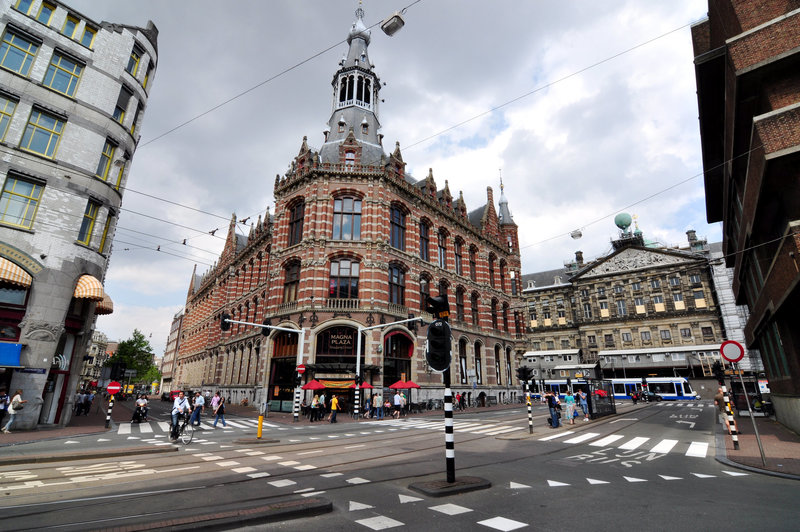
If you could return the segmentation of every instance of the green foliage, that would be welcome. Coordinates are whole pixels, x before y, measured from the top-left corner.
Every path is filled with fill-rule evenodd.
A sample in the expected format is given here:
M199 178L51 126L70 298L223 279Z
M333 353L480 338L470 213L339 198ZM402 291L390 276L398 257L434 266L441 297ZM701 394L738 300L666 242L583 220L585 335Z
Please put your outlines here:
M136 370L137 374L136 379L131 378L131 382L140 382L148 373L153 368L158 374L158 371L153 364L154 354L151 346L144 334L135 328L131 338L120 343L115 354L106 361L105 366L110 366L115 363L124 363L128 369Z
M138 381L149 385L153 382L157 382L160 383L162 375L161 373L155 365L151 365L141 378L138 379Z

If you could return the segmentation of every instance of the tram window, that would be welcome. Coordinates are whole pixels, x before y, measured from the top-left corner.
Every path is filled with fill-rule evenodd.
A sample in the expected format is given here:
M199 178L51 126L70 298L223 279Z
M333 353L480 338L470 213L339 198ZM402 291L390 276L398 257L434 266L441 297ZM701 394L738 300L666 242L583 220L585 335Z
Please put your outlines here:
M623 383L614 383L613 386L614 394L617 395L626 395L625 386Z
M693 392L690 383L686 382L684 382L683 385L685 395L691 395Z

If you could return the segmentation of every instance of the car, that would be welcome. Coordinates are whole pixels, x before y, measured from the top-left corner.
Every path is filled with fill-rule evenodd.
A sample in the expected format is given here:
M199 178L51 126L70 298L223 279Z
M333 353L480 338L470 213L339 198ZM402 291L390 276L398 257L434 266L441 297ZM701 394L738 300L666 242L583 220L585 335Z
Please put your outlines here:
M654 392L650 391L641 391L640 394L639 400L647 402L660 402L664 399L660 395Z

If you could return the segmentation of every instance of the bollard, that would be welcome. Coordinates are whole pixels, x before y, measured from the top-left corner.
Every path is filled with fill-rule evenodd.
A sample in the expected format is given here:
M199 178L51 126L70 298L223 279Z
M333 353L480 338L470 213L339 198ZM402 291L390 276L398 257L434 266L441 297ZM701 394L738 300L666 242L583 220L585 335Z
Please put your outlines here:
M105 424L105 428L110 428L111 417L112 411L114 404L114 395L111 395L109 400L109 404Z

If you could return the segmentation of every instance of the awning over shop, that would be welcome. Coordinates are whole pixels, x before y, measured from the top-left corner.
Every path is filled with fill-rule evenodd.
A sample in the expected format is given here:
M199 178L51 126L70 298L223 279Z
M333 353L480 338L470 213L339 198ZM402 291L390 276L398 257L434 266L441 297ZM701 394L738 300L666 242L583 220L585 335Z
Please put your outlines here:
M95 311L95 314L100 315L105 315L113 313L113 302L109 296L104 293L103 300L97 303Z
M98 279L88 274L83 274L78 280L74 293L74 298L87 299L95 301L102 301L104 297L104 292L102 284Z
M17 343L0 342L0 367L15 367L19 368L22 367L20 364L21 351L22 345Z
M32 276L16 264L5 258L0 258L0 280L27 288L32 284Z

